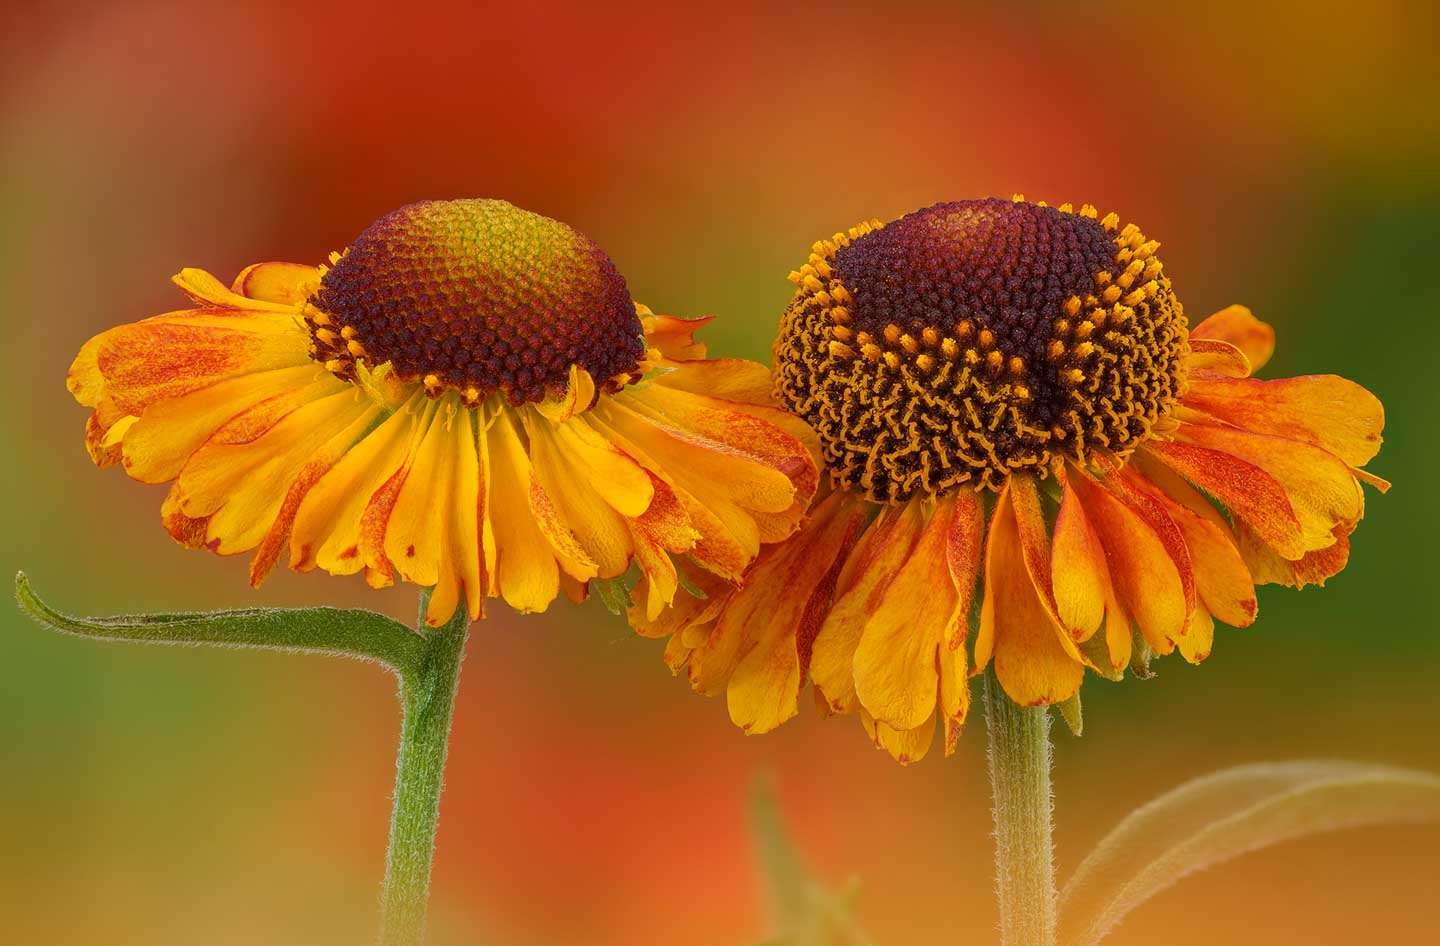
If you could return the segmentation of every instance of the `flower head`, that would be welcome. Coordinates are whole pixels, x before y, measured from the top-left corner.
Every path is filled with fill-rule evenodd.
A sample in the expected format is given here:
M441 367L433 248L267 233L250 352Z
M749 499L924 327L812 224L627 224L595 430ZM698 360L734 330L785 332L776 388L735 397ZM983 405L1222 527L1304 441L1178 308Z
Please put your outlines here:
M817 432L829 478L797 535L763 552L737 591L703 574L693 578L708 597L685 599L657 620L631 614L643 633L672 635L666 659L704 694L726 693L732 718L749 732L765 732L795 714L807 678L824 712L857 714L871 738L903 762L922 758L940 727L951 750L969 708L967 678L991 664L1009 698L1027 706L1065 701L1077 692L1087 668L1116 680L1129 668L1145 676L1150 656L1175 651L1196 664L1211 652L1215 620L1246 627L1256 617L1255 583L1321 583L1345 566L1349 535L1364 513L1360 482L1386 489L1389 484L1359 469L1379 451L1384 409L1367 390L1334 375L1263 381L1251 377L1273 351L1273 332L1241 306L1225 309L1191 329L1151 239L1090 207L1052 206L1017 199L940 203L885 225L874 220L815 244L775 342L775 396Z
M657 316L634 302L610 259L588 238L562 223L489 199L411 204L377 221L325 267L266 262L245 269L229 290L205 272L184 269L175 280L196 306L106 331L85 344L70 370L68 385L79 402L94 409L86 433L91 456L101 466L119 463L137 481L174 483L161 511L165 527L182 543L227 554L254 551L250 580L257 585L287 550L291 568L364 575L376 587L399 579L434 588L427 618L440 625L462 601L476 618L488 594L525 611L543 611L562 589L581 599L592 579L616 578L638 565L641 612L655 617L676 595L678 556L733 580L766 543L794 531L818 479L801 425L763 401L769 373L751 362L710 362L692 334L703 322Z

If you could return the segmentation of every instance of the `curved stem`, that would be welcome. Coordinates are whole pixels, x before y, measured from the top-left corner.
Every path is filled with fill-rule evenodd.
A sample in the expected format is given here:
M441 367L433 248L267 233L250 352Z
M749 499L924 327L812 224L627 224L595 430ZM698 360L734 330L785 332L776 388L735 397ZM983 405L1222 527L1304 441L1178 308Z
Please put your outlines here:
M1012 702L998 684L991 669L985 675L984 698L989 744L989 761L994 807L997 894L999 902L1002 946L1054 946L1056 938L1057 897L1053 865L1050 719L1047 707L1021 707Z
M420 609L424 651L416 666L401 673L403 720L398 757L389 846L383 892L380 943L384 946L417 946L423 944L444 770L464 648L470 623L463 602L446 626L427 632L423 622L430 592L421 592Z

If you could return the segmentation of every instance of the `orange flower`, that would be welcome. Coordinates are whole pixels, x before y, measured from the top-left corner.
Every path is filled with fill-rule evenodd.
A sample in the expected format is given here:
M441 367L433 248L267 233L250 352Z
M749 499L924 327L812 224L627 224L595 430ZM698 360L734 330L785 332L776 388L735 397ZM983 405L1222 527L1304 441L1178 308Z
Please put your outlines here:
M94 409L87 428L87 447L98 466L117 464L142 483L175 481L161 511L166 528L185 545L231 554L254 550L250 579L257 586L286 551L292 569L364 574L374 587L402 580L434 588L427 619L441 625L463 600L472 619L481 615L483 596L499 596L521 611L544 611L562 588L579 600L592 580L619 577L635 562L647 585L638 609L653 618L674 598L678 579L673 557L682 555L726 578L737 578L765 543L793 532L817 483L803 424L767 403L768 371L741 361L708 361L692 333L703 323L656 315L634 303L609 258L591 240L563 224L498 201L464 200L413 204L378 220L326 267L264 262L245 269L229 290L204 271L185 269L174 280L197 306L108 330L86 343L69 371L68 386L80 404Z
M1176 651L1195 664L1211 651L1215 621L1246 627L1256 618L1255 583L1319 584L1345 566L1351 533L1365 511L1361 481L1385 490L1389 484L1359 469L1380 449L1384 409L1367 390L1334 375L1263 381L1251 377L1273 351L1273 331L1236 305L1190 328L1156 253L1157 243L1089 206L1052 208L1018 198L937 204L884 226L875 220L816 244L807 264L790 277L799 286L775 344L776 395L819 434L829 481L797 536L764 551L737 591L712 576L693 577L708 598L686 599L658 618L631 613L642 633L671 636L666 660L704 694L726 693L732 719L749 732L767 732L794 715L807 677L824 712L858 714L869 736L903 763L924 757L939 727L951 752L970 704L966 679L991 664L1008 697L1025 706L1063 702L1078 693L1086 667L1115 680L1129 667L1144 676L1151 655Z

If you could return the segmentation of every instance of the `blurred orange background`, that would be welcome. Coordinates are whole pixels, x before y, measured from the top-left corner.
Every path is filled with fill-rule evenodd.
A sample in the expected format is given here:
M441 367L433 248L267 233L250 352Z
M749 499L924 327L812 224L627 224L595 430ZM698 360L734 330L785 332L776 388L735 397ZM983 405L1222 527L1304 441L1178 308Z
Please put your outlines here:
M90 467L63 374L79 344L100 329L178 306L167 276L188 264L227 278L252 260L321 261L383 212L419 198L497 196L576 225L611 252L637 298L664 313L719 316L707 330L712 353L762 358L792 287L784 277L817 238L871 216L888 219L934 201L1013 193L1112 208L1164 242L1166 266L1192 318L1240 301L1277 326L1281 343L1269 376L1338 371L1377 391L1388 407L1387 447L1371 467L1398 485L1371 503L1349 569L1323 590L1264 589L1256 627L1223 632L1202 669L1164 660L1154 681L1086 685L1086 735L1058 734L1058 853L1062 874L1130 808L1184 779L1230 763L1309 756L1358 758L1440 770L1434 466L1437 446L1435 223L1440 209L1440 124L1432 4L1213 5L1187 16L1159 6L1076 7L1035 0L993 9L946 4L582 6L141 3L46 3L0 13L0 294L4 317L2 570L23 568L60 607L84 613L317 603L369 606L413 618L409 591L371 592L358 581L278 574L258 593L246 588L244 562L183 551L157 525L160 491ZM747 738L662 666L658 642L639 640L595 601L524 619L497 605L474 633L462 683L436 869L431 943L745 946L766 933L743 809L755 773L774 772L789 825L821 877L860 880L859 917L879 946L995 941L983 727L977 716L955 757L903 769L870 747L853 721L803 716L769 737ZM12 612L0 615L0 924L17 945L354 944L372 935L399 720L392 681L370 667L312 658L100 645L50 636ZM1430 942L1440 828L1348 832L1279 847L1187 881L1134 914L1112 944Z

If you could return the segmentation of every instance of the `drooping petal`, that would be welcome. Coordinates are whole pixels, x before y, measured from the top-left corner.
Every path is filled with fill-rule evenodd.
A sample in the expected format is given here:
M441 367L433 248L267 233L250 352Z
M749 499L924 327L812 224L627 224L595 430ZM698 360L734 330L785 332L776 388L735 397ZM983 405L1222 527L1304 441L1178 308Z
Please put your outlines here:
M950 575L947 552L954 513L954 502L943 500L925 515L927 520L907 561L889 578L877 607L865 626L853 659L856 695L869 714L900 731L914 729L935 711L938 695L941 652L948 656L950 642L957 634L960 600Z
M1069 654L1061 642L1062 633L1039 598L1025 564L1013 505L1008 488L1001 492L987 537L984 598L976 644L974 673L984 668L993 654L996 676L1009 698L1021 705L1052 704L1070 698L1078 690L1084 675L1084 666Z
M1103 547L1087 517L1082 503L1067 477L1062 486L1062 498L1055 524L1052 551L1051 574L1056 605L1063 626L1080 632L1079 640L1088 639L1100 626L1105 616L1107 602L1111 594L1110 580Z
M381 418L381 408L377 405L370 405L349 425L339 430L319 447L299 469L285 494L276 517L260 543L251 565L250 580L253 587L258 587L273 568L291 538L294 522L300 506L309 492L327 472L359 442L376 428Z
M341 457L304 496L297 511L290 541L290 567L298 571L307 571L317 566L335 575L353 574L365 566L359 550L363 514L373 495L405 465L418 442L425 398L423 392L417 392L411 401L393 413Z
M922 503L918 500L903 506L887 507L871 525L850 553L837 579L834 602L824 620L815 641L810 676L834 712L852 712L859 706L854 677L854 657L867 626L878 612L890 581L909 558L919 539L925 520Z
M1169 653L1184 631L1194 603L1187 602L1180 575L1170 551L1146 519L1083 471L1072 466L1068 480L1084 504L1085 512L1105 550L1109 572L1117 598L1126 612L1134 618L1151 647L1159 653Z
M783 543L756 562L749 580L762 587L775 589L779 600L760 610L745 606L743 595L733 600L720 615L707 646L692 654L692 670L699 667L702 675L726 674L726 651L732 651L733 669L728 672L727 702L732 720L748 733L768 732L797 713L799 692L806 672L814 630L806 626L823 609L858 522L858 512L842 493L834 493L815 512L815 529L808 543ZM732 639L740 644L734 650L724 645Z
M877 748L883 749L902 765L911 764L923 760L934 740L936 717L933 713L919 726L910 730L897 730L882 721L878 721L862 710L861 719L863 727Z
M136 480L149 483L163 483L176 477L188 458L219 429L268 402L283 414L286 406L299 404L349 389L343 381L311 364L236 376L179 397L152 403L125 435L123 453L126 472ZM265 415L275 417L276 410L266 410Z
M276 519L288 488L308 460L336 433L356 425L356 434L372 420L371 404L358 402L349 391L318 398L291 411L256 439L228 443L219 435L190 457L176 481L175 492L181 511L190 518L209 517L207 540L218 553L227 554L255 548Z
M977 598L983 569L985 522L984 506L977 491L961 490L954 497L955 507L950 529L946 556L952 582L959 599L960 619L949 643L950 649L961 651L968 635L971 613Z
M106 332L95 353L97 370L103 378L104 395L125 412L139 416L152 403L188 394L228 378L309 364L308 336L293 325L277 324L272 317L225 315L222 326L188 323L196 320L156 320L136 323ZM93 382L83 368L74 377L73 384L85 392Z
M499 410L483 435L487 442L491 474L489 503L486 513L489 529L485 538L494 550L493 584L511 607L524 612L544 611L560 591L559 568L550 540L533 513L532 497L535 487L532 465L507 410Z
M1257 602L1252 578L1230 526L1212 505L1178 474L1146 455L1136 457L1135 466L1155 488L1184 537L1193 564L1199 602L1206 611L1232 626L1245 627L1253 623L1257 610Z

